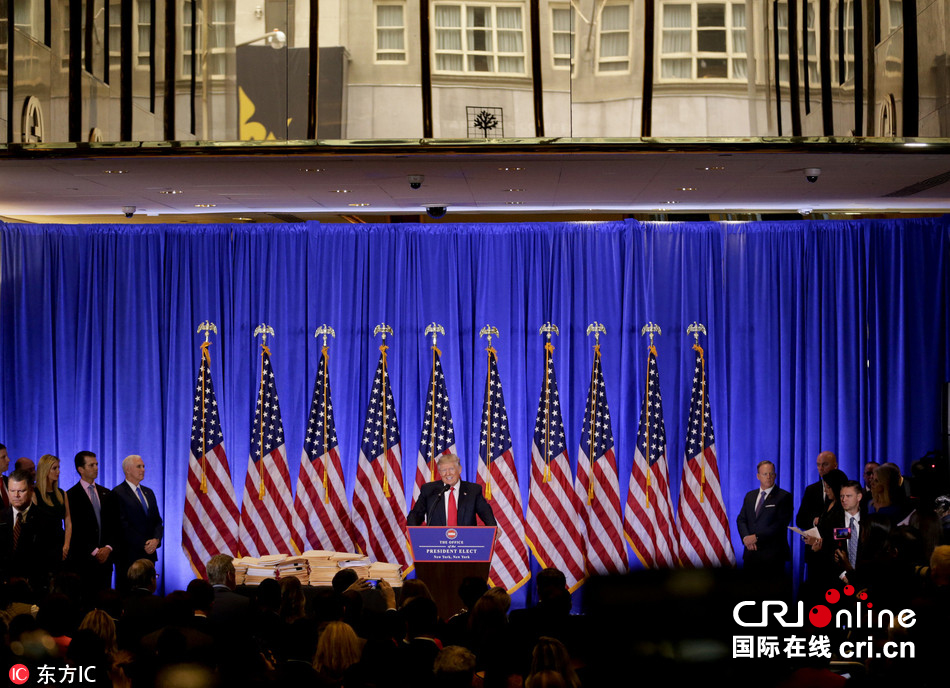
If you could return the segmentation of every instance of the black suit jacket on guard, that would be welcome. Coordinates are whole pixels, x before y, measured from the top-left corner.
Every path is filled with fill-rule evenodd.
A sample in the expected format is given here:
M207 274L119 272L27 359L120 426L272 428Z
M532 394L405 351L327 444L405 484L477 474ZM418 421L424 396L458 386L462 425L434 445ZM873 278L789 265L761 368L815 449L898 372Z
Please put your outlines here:
M442 481L433 481L422 486L419 497L407 517L407 525L416 526L425 524L431 526L446 526L446 512L443 499L446 486ZM481 485L459 480L457 500L457 526L477 526L476 515L488 526L495 526L496 522L491 507L484 497Z

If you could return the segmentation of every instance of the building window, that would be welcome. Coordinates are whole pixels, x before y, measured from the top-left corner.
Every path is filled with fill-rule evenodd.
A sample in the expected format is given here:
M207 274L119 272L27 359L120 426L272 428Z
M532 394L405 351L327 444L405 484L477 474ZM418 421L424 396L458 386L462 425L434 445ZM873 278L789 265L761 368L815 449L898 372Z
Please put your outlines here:
M113 0L109 3L108 48L108 60L109 68L119 68L121 61L121 5Z
M842 3L843 7L843 20L842 24L839 28L839 35L843 43L843 67L839 73L842 84L853 80L854 74L854 4L853 0L848 0Z
M376 7L376 62L394 62L403 63L407 62L404 12L404 4L398 4L378 3Z
M134 36L136 43L134 49L136 68L145 70L150 69L152 20L152 0L137 0L136 7L136 32Z
M40 42L44 42L45 26L45 3L40 0L13 0L13 16L15 28L36 40Z
M202 64L207 64L210 76L214 78L223 78L227 73L227 61L229 49L233 51L234 15L235 16L234 0L211 0L208 21L208 48L202 45L202 25L205 20L202 11L203 3L199 2L196 9L197 28L194 56L197 62L196 77L202 77ZM182 55L181 76L186 79L192 75L192 16L194 0L183 0L181 17L182 35L181 49Z
M597 72L628 72L630 68L631 39L630 22L631 6L627 4L621 5L608 5L603 7L600 15Z
M744 0L732 2L686 2L664 3L662 8L660 78L667 81L706 79L745 80L747 75L746 48L746 5Z
M512 75L525 74L525 48L523 7L519 5L495 4L439 4L434 5L435 61L435 71L446 73L488 73Z
M152 26L151 8L153 0L137 0L133 6L135 24L136 28L132 38L133 42L134 68L142 70L150 69L150 41ZM110 68L119 68L121 61L121 26L120 3L116 0L112 0L109 9L110 18L109 25L109 62ZM191 22L189 13L187 21Z
M554 69L572 69L574 52L574 8L566 7L560 8L556 7L551 9L552 15L552 56Z
M902 0L887 0L888 9L886 15L882 20L882 27L881 36L885 37L903 26L903 4Z
M818 39L815 8L816 2L812 0L807 4L807 33L808 55L807 63L809 71L808 78L810 87L817 86L820 82L818 59ZM779 82L784 85L789 83L788 54L789 50L788 37L788 4L783 2L778 4L779 72ZM805 61L803 55L803 48L800 40L799 45L799 74L804 74Z

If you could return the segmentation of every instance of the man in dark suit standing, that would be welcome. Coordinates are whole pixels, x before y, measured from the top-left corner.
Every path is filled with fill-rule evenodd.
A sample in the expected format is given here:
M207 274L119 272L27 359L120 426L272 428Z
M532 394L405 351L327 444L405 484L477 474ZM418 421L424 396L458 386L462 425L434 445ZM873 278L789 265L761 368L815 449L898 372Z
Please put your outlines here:
M141 484L145 474L145 466L142 457L138 455L130 455L124 459L122 466L126 480L113 489L119 511L120 527L119 549L116 554L116 572L117 590L128 590L127 574L128 568L138 559L147 559L153 562L157 561L157 549L161 544L163 533L163 523L154 492L149 488Z
M795 521L797 527L804 532L816 526L820 516L827 510L827 505L823 481L824 476L832 470L836 469L838 464L836 456L832 451L821 451L817 457L816 462L819 478L816 482L806 486ZM807 545L804 549L804 561L808 565L807 576L810 581L813 569L820 555Z
M10 505L0 512L0 578L7 580L11 578L24 578L28 580L35 593L39 596L43 593L47 579L46 572L42 567L43 558L39 554L40 547L38 543L43 531L42 514L38 509L32 508L33 489L29 474L25 471L14 471L8 478L8 489Z
M837 468L838 464L836 456L832 451L822 451L817 458L817 467L819 478L816 482L806 486L796 518L796 525L800 530L805 531L817 525L819 517L825 512L827 505L824 491L823 478L830 471Z
M67 560L75 571L97 589L105 589L111 586L113 562L113 551L117 544L118 511L112 493L107 489L95 483L98 476L98 459L92 451L80 451L75 458L75 465L80 477L79 482L67 491L73 529L69 552Z
M775 486L776 470L773 462L765 460L757 465L757 477L761 487L747 493L737 520L737 526L744 545L743 559L745 568L769 575L784 576L786 563L791 557L786 528L791 522L793 507L791 493Z
M427 483L422 486L419 496L407 517L407 525L414 526L425 524L431 526L476 526L476 514L486 526L495 526L496 522L491 507L484 498L480 485L460 480L461 470L459 456L449 454L439 457L438 468L442 480Z
M863 491L858 481L847 481L840 489L840 501L844 514L835 527L847 529L847 538L836 538L834 532L828 534L832 542L822 542L826 546L834 545L836 548L833 555L833 560L837 566L838 576L843 582L854 584L855 578L860 576L859 567L867 558L866 551L869 531L866 520L862 525L862 514L861 505L863 498Z
M0 505L4 510L10 506L10 502L8 492L8 477L5 473L9 466L9 458L7 449L5 445L0 444L0 501Z

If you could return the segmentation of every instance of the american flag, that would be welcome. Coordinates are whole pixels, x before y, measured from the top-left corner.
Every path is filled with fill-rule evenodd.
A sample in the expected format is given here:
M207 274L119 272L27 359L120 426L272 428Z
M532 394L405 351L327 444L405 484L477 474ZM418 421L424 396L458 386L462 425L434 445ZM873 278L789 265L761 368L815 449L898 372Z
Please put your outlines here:
M420 493L422 485L428 482L439 479L436 463L440 455L457 454L452 417L446 385L440 358L440 350L433 345L432 350L432 370L426 396L425 416L421 433L415 480L413 491L412 504L414 504Z
M206 577L206 562L216 554L237 555L239 512L224 446L216 399L211 379L209 341L201 345L201 361L195 391L188 472L182 530L182 547L197 576Z
M294 506L302 524L307 546L312 549L320 549L341 552L354 552L356 546L353 526L350 518L336 434L330 390L328 366L328 348L323 346L315 381L297 485Z
M545 377L541 392L532 448L532 473L526 522L528 543L541 566L557 568L565 574L569 588L572 592L582 583L585 576L583 540L577 521L578 510L561 414L553 361L554 346L548 342L545 346Z
M596 345L592 373L578 455L576 485L589 571L603 575L622 573L627 570L627 555L623 531L618 473L614 450L614 443L602 369L600 347Z
M386 348L383 344L372 388L363 431L358 470L353 500L353 521L362 551L375 560L408 566L409 562L406 535L406 502L401 467L400 437L393 396L389 382L386 360Z
M261 379L254 422L251 431L251 447L245 485L241 518L241 542L244 553L251 556L299 553L302 542L300 522L294 511L281 415L269 349L262 345Z
M486 499L491 506L497 522L495 548L490 571L491 585L504 587L511 594L529 580L530 572L525 535L525 526L518 477L513 455L507 415L497 364L497 354L494 348L488 347L489 362L481 427L481 435L477 482L483 486Z
M696 359L692 389L683 473L679 499L680 544L683 561L699 567L735 565L736 561L730 538L729 524L722 496L706 380L703 349L695 344Z
M651 345L648 359L647 384L643 402L634 461L624 516L625 520L624 527L626 536L638 557L645 567L673 567L679 564L678 542L671 503L666 455L666 441L655 347Z

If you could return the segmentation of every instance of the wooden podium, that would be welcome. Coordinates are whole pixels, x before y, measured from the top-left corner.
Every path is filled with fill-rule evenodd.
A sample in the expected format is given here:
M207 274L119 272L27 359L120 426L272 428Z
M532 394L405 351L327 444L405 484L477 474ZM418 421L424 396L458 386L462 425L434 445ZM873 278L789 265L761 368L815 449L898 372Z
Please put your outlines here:
M410 526L408 530L417 579L426 583L435 599L441 619L447 619L461 610L461 601L458 595L459 584L467 577L476 576L487 580L489 574L494 544L496 527L492 526Z

